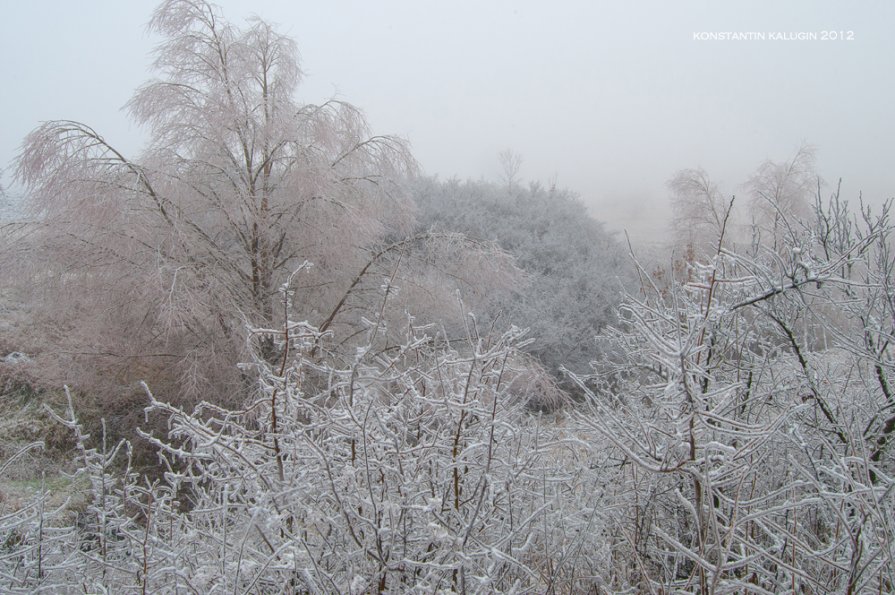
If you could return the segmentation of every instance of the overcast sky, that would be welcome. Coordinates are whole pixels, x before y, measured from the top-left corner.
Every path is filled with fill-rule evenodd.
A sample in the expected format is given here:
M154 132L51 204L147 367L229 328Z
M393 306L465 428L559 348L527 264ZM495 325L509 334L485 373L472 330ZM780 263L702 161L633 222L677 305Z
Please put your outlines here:
M297 96L305 102L320 102L334 95L364 108L376 133L395 133L408 138L425 172L447 177L498 179L500 151L509 147L524 158L520 177L571 188L613 229L627 228L644 239L664 230L667 205L666 181L680 168L703 166L730 193L765 159L786 160L805 142L818 148L818 170L830 181L843 176L845 194L878 202L895 194L895 3L885 1L695 2L499 1L345 0L223 0L218 3L233 23L256 13L297 39L306 76ZM25 134L43 120L65 118L89 123L129 154L138 152L143 138L120 108L149 75L150 51L159 40L146 34L145 24L157 2L145 0L32 0L5 3L1 22L0 162L8 168ZM697 40L694 33L764 33L765 40ZM770 37L823 36L823 32L844 33L850 40L774 40Z

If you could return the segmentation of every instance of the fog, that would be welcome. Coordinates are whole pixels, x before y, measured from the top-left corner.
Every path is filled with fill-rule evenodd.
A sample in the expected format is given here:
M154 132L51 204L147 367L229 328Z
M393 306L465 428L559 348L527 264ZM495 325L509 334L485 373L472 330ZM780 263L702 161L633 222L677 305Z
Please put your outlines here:
M446 177L497 179L500 175L499 152L509 148L523 157L520 178L571 188L579 193L596 217L640 240L654 240L667 230L667 180L680 168L702 166L732 194L763 159L786 160L804 143L817 147L818 171L830 182L842 176L844 195L877 203L895 194L891 165L893 156L895 85L893 79L895 6L888 3L794 2L755 2L733 6L706 2L664 3L564 2L553 6L533 1L425 3L407 1L310 3L281 0L221 0L225 15L235 23L256 13L298 40L306 77L298 92L302 101L319 102L334 96L363 107L377 133L395 133L408 138L424 172ZM10 2L0 25L3 131L0 137L0 162L7 170L2 185L10 187L10 165L25 134L42 120L68 118L90 123L114 145L131 154L139 149L143 137L120 108L149 76L150 53L157 40L146 34L145 24L156 2ZM737 40L729 33L759 32L764 39Z
M833 2L711 4L705 3L474 2L224 0L221 13L207 0L32 2L6 6L2 23L0 185L0 592L458 592L895 593L895 299L893 155L893 5ZM844 197L812 204L819 174ZM30 220L14 220L27 190ZM879 208L855 211L857 197Z

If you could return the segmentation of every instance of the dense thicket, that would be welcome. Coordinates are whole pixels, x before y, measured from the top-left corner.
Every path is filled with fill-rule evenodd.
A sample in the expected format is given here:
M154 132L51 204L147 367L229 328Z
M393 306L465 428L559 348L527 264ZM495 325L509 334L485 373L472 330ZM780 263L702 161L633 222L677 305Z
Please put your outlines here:
M504 325L511 324L531 329L531 336L537 339L528 349L554 374L559 375L561 366L584 373L597 352L594 337L615 320L615 309L624 290L632 285L632 270L627 252L616 238L591 216L582 202L570 191L543 188L536 183L523 188L513 183L502 185L482 182L424 179L415 184L413 194L419 209L418 219L420 227L463 233L471 237L492 240L513 256L525 275L523 282L497 296L489 311L480 313Z
M788 260L762 244L740 254L722 248L707 262L693 262L688 276L661 288L648 284L622 301L620 324L599 338L608 357L599 359L581 405L558 416L533 415L526 405L527 369L518 365L519 331L475 337L463 346L439 336L436 327L407 325L405 337L389 351L373 348L379 325L373 320L352 361L314 355L326 337L307 323L289 322L280 330L254 330L259 390L247 407L231 410L207 403L191 414L151 396L148 408L170 418L168 433L151 435L166 473L154 483L115 468L116 457L128 460L129 443L88 448L71 411L60 419L80 438L82 473L91 499L78 517L46 507L46 493L1 517L0 579L6 591L60 590L395 592L522 592L843 593L890 592L895 586L895 478L891 337L895 334L892 282L895 263L888 211L856 217L835 196L800 233L794 220L780 237L790 247ZM264 335L285 348L274 366L259 352Z

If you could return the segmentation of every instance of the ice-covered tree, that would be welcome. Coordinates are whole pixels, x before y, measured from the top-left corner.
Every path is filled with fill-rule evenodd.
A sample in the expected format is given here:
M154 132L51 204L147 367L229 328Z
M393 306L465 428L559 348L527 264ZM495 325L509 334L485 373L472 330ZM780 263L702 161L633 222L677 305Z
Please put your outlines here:
M626 473L624 519L620 524L619 552L637 561L630 574L642 590L668 590L684 592L887 592L895 585L892 514L894 505L891 394L893 320L889 288L893 264L888 204L880 214L852 212L836 194L830 201L815 200L814 219L741 253L724 248L722 225L713 257L689 262L689 274L660 290L643 274L644 290L621 306L621 325L603 338L614 358L598 362L586 411L580 421L613 443Z
M815 194L820 190L821 181L815 169L815 150L809 146L802 146L790 159L780 162L768 160L762 163L747 182L753 213L753 223L767 238L763 243L776 247L791 244L795 237L803 232L805 228L801 222L812 219L812 206Z
M163 37L154 57L155 77L137 90L127 107L136 122L148 128L149 144L137 158L122 154L111 141L85 123L58 120L44 123L26 137L15 174L26 189L33 222L20 230L14 244L28 247L28 258L15 258L13 249L5 251L26 289L18 298L33 305L23 341L43 358L39 369L48 382L97 388L151 378L158 388L194 396L213 387L223 398L236 397L244 380L233 365L245 358L245 323L273 326L287 317L310 320L346 338L357 331L362 317L381 305L377 292L383 278L397 278L405 296L413 296L405 270L438 261L439 269L428 276L461 278L481 264L484 280L499 278L500 254L485 243L466 243L458 237L409 236L414 208L404 188L404 178L416 168L404 141L392 136L372 135L360 109L335 99L319 105L298 103L293 95L302 75L294 42L257 17L240 28L225 20L216 6L202 0L165 0L153 14L149 29ZM300 298L288 314L276 307L278 286L306 260L315 265L301 276ZM464 262L458 253L474 255Z
M678 251L702 254L711 254L714 249L713 243L725 226L730 215L730 201L723 196L718 186L703 168L681 170L667 183L671 193L673 243Z

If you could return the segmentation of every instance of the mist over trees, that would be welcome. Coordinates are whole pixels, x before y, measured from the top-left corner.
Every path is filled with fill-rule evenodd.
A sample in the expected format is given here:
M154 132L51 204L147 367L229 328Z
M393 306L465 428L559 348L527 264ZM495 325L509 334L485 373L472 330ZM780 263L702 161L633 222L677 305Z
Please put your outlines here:
M679 170L667 183L674 212L671 222L671 244L680 253L709 257L717 250L716 239L721 238L726 248L738 244L760 243L777 250L792 244L798 234L803 232L812 224L816 214L815 203L826 189L826 185L815 169L816 157L814 147L803 145L788 159L782 161L764 160L738 188L743 192L724 193L708 172L701 168Z
M0 588L3 592L482 593L878 593L895 591L895 393L892 384L895 305L892 203L873 211L822 185L807 148L785 162L764 162L746 184L744 198L725 194L702 169L681 170L670 183L675 241L667 267L639 261L567 191L519 185L519 156L505 152L503 184L422 178L404 140L372 134L358 107L339 101L303 106L291 97L301 75L294 42L257 17L240 29L204 0L166 0L149 23L161 36L153 79L137 91L128 109L151 133L146 151L130 159L86 123L49 121L26 137L15 175L26 187L29 219L3 225L0 347L19 350L0 359L6 439L0 464ZM66 473L35 479L36 452L55 450L74 460Z

